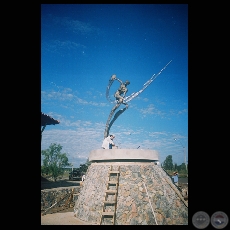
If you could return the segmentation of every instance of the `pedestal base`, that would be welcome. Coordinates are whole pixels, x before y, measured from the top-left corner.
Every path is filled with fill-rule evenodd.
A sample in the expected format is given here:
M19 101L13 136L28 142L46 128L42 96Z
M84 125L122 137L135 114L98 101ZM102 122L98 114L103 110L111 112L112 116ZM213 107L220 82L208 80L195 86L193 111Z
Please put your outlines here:
M109 162L107 161L116 162L150 162L159 161L158 153L156 150L140 149L98 149L90 151L89 160L91 162Z

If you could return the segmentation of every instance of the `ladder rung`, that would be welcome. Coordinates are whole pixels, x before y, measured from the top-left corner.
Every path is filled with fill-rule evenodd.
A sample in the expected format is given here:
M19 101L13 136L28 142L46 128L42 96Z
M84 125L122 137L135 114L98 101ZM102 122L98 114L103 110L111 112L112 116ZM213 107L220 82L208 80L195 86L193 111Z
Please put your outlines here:
M109 171L109 173L113 173L116 174L121 172L118 171Z
M107 190L104 192L109 193L117 193L117 191L115 190Z
M102 215L105 215L114 216L115 212L102 212Z
M109 181L106 183L111 184L118 184L118 181Z
M115 204L117 202L115 201L102 201L106 204Z

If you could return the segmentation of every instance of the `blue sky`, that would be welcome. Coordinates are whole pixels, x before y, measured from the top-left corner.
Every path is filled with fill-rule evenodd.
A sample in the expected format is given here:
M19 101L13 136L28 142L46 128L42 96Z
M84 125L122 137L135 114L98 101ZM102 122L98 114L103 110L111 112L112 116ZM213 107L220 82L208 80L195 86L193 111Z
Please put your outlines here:
M129 80L127 96L140 90L146 81L156 74L171 60L173 60L152 83L140 94L135 98L128 102L129 108L116 119L109 132L117 137L113 140L118 148L135 149L149 149L158 150L161 164L168 155L172 155L174 163L181 164L188 159L188 4L41 4L41 111L60 121L59 125L48 125L43 132L41 150L48 149L51 143L56 143L62 145L62 153L66 152L70 162L75 168L86 162L91 150L100 149L103 141L106 121L114 105L106 99L106 91L110 78L114 74L122 81ZM113 95L119 86L118 80L110 87L110 98L115 99ZM119 109L125 108L122 104Z

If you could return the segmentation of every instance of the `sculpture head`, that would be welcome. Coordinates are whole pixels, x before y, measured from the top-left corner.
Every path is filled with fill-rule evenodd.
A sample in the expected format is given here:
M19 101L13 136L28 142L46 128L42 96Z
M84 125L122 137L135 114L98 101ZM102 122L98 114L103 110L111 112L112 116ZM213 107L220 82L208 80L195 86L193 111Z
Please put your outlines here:
M125 82L125 85L129 85L130 83L127 79Z

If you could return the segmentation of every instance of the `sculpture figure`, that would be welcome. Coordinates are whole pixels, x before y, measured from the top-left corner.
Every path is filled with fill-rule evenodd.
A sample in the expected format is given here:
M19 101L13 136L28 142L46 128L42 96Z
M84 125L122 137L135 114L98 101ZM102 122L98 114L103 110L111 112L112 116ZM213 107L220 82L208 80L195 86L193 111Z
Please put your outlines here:
M128 91L127 87L125 87L131 83L127 80L126 80L124 84L120 79L116 78L116 75L114 75L111 77L115 80L118 80L120 82L120 86L116 92L115 92L114 96L116 99L118 104L121 104L122 103L126 105L126 108L128 108L128 104L124 102L124 98L126 94Z
M123 112L128 108L128 104L124 102L124 98L128 90L126 86L130 84L130 83L127 79L124 84L120 79L117 78L115 74L111 76L109 88L107 88L107 94L109 91L110 87L112 84L114 80L118 80L120 82L120 86L115 93L114 96L116 100L116 104L112 109L110 113L109 117L107 120L106 126L104 134L104 138L106 138L107 137L112 124L122 112ZM110 121L113 115L116 110L121 104L127 105L126 106L126 108L120 110L116 113L114 117L113 122L110 123Z
M116 103L117 104L113 107L107 120L105 129L104 133L104 137L105 139L108 135L109 131L111 127L114 122L118 117L120 115L128 108L128 104L127 103L136 97L146 89L161 73L171 62L173 60L170 60L158 73L153 75L143 86L142 89L137 92L133 93L129 96L126 96L127 91L128 93L127 85L131 84L130 83L127 79L124 84L120 79L117 78L115 74L112 75L109 81L106 92L106 99L112 103ZM120 86L114 94L115 100L111 100L109 96L109 91L111 86L115 80L119 81L120 82ZM110 122L111 119L113 115L116 110L121 104L124 104L126 107L122 109L119 110L115 115L112 121Z

